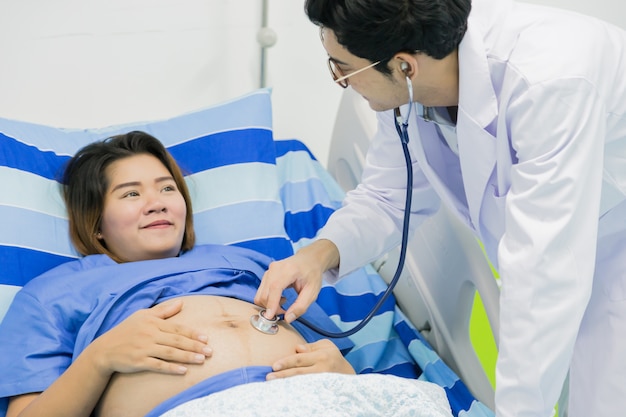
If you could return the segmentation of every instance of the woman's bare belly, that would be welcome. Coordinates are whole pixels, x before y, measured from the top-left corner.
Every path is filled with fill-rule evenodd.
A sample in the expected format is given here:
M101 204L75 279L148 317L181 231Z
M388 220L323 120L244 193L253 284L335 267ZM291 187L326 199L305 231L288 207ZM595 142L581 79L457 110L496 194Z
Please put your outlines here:
M182 311L168 320L182 324L210 336L208 344L213 350L213 354L202 365L184 364L189 369L185 375L169 375L150 372L144 372L129 374L114 374L96 409L96 415L104 417L123 417L143 416L158 404L205 379L226 371L246 366L270 365L279 359L295 353L295 344L304 343L303 338L290 326L281 321L279 332L274 335L266 335L253 328L250 323L250 317L259 311L258 307L248 302L226 297L202 295L184 296Z

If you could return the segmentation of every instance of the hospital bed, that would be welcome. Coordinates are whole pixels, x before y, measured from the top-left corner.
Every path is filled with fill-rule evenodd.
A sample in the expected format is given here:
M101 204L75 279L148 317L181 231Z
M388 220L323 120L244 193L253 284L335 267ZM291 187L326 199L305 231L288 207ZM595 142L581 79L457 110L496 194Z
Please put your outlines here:
M224 103L168 119L94 129L69 130L0 118L0 175L3 185L0 204L0 321L15 293L32 278L53 267L78 257L68 238L66 216L57 180L63 163L86 143L131 130L144 130L163 141L185 172L192 197L198 244L211 243L247 247L281 260L312 240L333 211L339 207L345 190L353 186L359 174L365 142L349 144L344 137L361 137L359 130L344 131L339 123L336 127L329 173L301 141L294 139L274 139L272 131L271 93L263 89ZM493 393L468 339L467 324L475 290L496 293L497 286L476 242L459 228L444 211L420 229L411 243L406 274L396 290L397 302L391 298L363 330L351 337L355 346L346 356L358 373L390 375L433 382L443 388L454 416L492 416ZM334 285L324 284L318 301L341 330L349 329L365 315L386 287L384 279L395 266L396 261L393 252L373 265L362 268ZM341 110L358 116L355 98L345 95ZM497 311L497 304L489 297L485 304L492 318ZM381 395L393 404L394 396ZM428 255L419 256L417 247ZM443 277L454 278L443 283Z

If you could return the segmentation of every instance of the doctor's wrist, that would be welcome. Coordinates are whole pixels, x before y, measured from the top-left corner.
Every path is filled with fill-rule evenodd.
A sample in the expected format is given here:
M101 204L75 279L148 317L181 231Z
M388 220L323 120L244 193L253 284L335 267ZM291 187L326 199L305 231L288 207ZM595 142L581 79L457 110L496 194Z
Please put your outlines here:
M321 268L322 273L330 269L337 268L339 267L340 257L337 246L331 241L327 239L321 239L314 242L310 245L303 248L298 252L315 261Z

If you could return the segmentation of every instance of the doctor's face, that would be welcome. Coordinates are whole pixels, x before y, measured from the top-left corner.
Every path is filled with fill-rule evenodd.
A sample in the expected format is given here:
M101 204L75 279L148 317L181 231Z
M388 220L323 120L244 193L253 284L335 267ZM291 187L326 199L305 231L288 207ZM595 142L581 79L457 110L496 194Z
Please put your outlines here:
M390 75L382 74L373 67L367 68L373 63L366 59L358 57L350 52L338 42L334 32L326 28L321 28L321 35L322 43L328 54L330 60L338 71L336 75L346 74L345 82L364 98L368 101L371 108L376 111L383 111L391 109L407 103L408 95L406 88L406 83L402 84L394 77L394 72Z
M169 171L156 157L146 154L140 154L118 160L105 169L108 183L98 238L103 241L111 252L125 261L133 261L164 258L177 256L181 248L184 233L187 208L185 201Z

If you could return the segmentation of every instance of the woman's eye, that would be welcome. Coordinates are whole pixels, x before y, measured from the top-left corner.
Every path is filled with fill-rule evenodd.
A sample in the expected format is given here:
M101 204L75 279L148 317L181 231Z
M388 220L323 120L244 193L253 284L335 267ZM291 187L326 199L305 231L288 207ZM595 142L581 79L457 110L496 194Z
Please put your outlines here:
M176 187L172 185L168 185L163 188L163 191L176 191Z
M126 193L123 195L123 198L130 197L134 197L139 196L139 193L135 191L131 191Z

